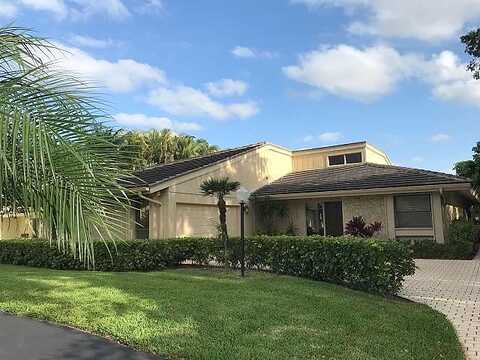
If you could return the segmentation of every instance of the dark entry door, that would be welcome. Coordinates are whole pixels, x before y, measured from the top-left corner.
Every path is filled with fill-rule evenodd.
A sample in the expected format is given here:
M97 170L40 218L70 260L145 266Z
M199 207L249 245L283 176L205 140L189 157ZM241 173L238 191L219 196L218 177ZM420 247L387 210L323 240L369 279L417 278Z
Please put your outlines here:
M324 203L325 211L325 230L327 236L338 236L343 235L343 222L342 201L332 201Z

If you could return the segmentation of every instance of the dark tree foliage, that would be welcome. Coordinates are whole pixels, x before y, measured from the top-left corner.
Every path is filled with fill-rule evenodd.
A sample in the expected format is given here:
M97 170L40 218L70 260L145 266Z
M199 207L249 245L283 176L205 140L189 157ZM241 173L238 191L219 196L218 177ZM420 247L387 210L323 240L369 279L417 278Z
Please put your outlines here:
M465 46L465 52L471 56L470 62L467 66L467 70L472 71L474 79L479 80L480 78L480 28L477 29L471 31L465 35L461 36L461 41Z
M480 190L480 142L477 142L476 146L472 148L473 153L472 160L468 160L459 162L455 164L454 169L456 171L457 175L462 176L468 178L472 180L472 185L475 190L478 191Z

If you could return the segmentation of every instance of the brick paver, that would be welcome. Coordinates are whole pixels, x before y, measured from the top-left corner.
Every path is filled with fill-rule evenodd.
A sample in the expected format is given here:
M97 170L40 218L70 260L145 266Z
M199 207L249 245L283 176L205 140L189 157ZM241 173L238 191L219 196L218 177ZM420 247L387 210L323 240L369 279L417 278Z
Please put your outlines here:
M480 359L480 261L476 260L416 260L417 270L415 275L407 279L400 295L414 301L424 303L445 314L454 326L465 350L468 360Z

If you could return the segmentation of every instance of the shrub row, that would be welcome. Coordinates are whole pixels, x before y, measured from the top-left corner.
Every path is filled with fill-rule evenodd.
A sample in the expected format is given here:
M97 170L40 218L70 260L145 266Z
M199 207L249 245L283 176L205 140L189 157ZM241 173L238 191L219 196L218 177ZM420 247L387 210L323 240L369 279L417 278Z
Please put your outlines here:
M479 242L472 223L464 221L456 221L449 225L446 242L443 244L437 243L431 240L421 239L405 239L406 242L413 254L414 258L433 259L472 259L478 249Z
M248 268L336 283L355 289L384 294L394 294L398 292L405 276L413 274L415 268L411 254L404 243L393 241L371 240L348 237L331 238L327 237L306 237L282 236L274 237L260 236L247 239L246 264ZM167 267L174 267L188 261L198 264L206 264L213 261L219 264L223 263L223 247L221 242L215 239L189 238L181 239L117 242L116 250L110 245L111 255L103 243L95 243L95 269L99 271L142 271L161 270ZM56 269L82 269L83 265L78 261L49 246L48 242L37 240L17 240L15 241L0 241L0 263L44 267ZM240 263L240 240L231 238L227 262L234 267L238 267Z

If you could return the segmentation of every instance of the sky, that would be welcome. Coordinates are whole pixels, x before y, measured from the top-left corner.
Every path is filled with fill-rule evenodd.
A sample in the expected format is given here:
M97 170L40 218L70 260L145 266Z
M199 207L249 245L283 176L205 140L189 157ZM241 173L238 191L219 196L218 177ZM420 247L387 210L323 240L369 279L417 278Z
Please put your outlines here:
M131 129L171 128L174 132L192 134L224 148L265 141L295 149L365 140L384 150L395 164L451 172L454 162L471 158L471 148L480 138L480 81L475 81L465 69L467 60L458 36L480 25L480 0L470 0L182 0L0 0L0 19L3 23L30 28L62 49L52 55L55 65L95 84L108 104L111 125Z

